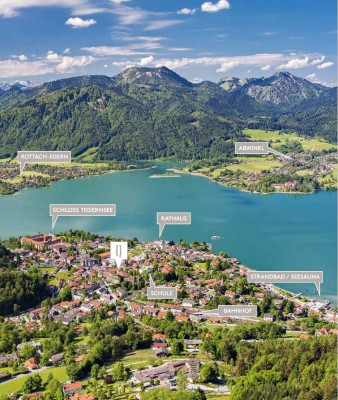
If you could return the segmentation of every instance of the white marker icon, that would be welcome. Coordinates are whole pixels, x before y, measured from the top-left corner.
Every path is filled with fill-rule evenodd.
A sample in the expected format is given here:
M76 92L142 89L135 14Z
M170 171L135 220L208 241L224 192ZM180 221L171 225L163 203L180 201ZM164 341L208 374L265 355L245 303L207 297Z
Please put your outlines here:
M121 266L123 260L127 260L128 256L128 242L111 242L110 245L110 254L111 252L110 259L116 262L117 267Z

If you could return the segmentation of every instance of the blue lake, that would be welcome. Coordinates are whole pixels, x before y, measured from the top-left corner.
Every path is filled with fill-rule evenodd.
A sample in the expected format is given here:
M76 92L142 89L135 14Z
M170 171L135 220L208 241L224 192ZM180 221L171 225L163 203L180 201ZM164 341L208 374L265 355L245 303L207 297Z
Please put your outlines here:
M308 195L294 195L284 194L262 195L245 193L213 183L202 177L182 174L180 178L149 178L152 174L162 172L171 165L163 163L156 169L114 173L85 179L58 182L49 188L25 190L13 196L0 196L0 235L2 239L9 237L51 230L50 203L115 203L117 207L117 217L59 217L55 227L55 232L71 229L81 229L101 234L110 234L117 237L136 237L141 240L153 240L158 238L158 227L156 223L156 211L190 211L192 215L192 226L166 226L162 237L169 240L204 241L211 243L215 251L223 251L241 260L243 264L255 269L281 270L324 270L321 296L336 303L337 283L337 193L324 191ZM301 285L286 285L289 290L318 298L314 285ZM219 235L222 239L211 241L212 235Z

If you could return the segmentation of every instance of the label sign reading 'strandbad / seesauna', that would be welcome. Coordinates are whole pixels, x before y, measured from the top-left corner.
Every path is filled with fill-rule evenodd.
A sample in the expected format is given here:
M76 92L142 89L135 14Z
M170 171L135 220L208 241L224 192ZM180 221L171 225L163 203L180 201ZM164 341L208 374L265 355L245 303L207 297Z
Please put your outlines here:
M160 238L164 229L165 225L191 225L191 212L157 212L157 223L159 226L159 236Z
M62 216L81 217L109 216L111 217L116 216L116 204L50 204L50 215L52 218L52 229L53 229L58 218Z
M149 277L150 287L147 288L147 298L151 300L157 300L155 299L165 300L163 299L176 300L177 298L177 287L157 286L155 286L154 282L151 276L151 274Z
M320 296L320 284L323 283L323 271L249 271L247 277L248 283L314 283Z
M26 164L31 163L29 164L46 163L71 163L71 151L18 151L18 161L20 165L20 175L24 169Z

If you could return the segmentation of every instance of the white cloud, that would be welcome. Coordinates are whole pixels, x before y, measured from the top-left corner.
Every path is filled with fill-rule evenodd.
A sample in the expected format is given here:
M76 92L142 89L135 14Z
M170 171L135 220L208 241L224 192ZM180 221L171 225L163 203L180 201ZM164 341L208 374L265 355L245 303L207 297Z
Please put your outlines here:
M278 69L298 69L307 67L310 65L309 62L309 57L304 57L303 59L299 58L292 59L287 62L288 63L282 64L276 67Z
M306 78L307 79L313 83L314 83L329 87L335 87L337 86L337 82L330 82L322 81L317 78L316 73L314 73L307 75Z
M66 48L63 52L63 54L69 54L70 52L70 48Z
M108 68L108 65L106 64L104 64L104 68Z
M329 68L335 64L332 62L326 62L317 66L318 69L325 69Z
M318 69L323 69L331 67L335 63L329 62L323 63L324 59L325 61L325 56L322 55L318 58L314 58L314 59L310 61L310 57L308 56L303 57L305 58L295 58L291 59L286 63L280 65L275 68L277 69L296 69L305 68L313 66L317 66Z
M122 25L130 25L139 23L143 22L153 15L162 15L162 13L149 12L140 8L135 7L131 7L120 4L121 5L115 6L117 7L112 10L112 13L118 15L119 23Z
M276 32L266 31L268 32L263 32L262 35L265 36L273 36L277 34Z
M196 8L192 9L188 8L183 8L179 10L178 9L177 14L186 15L190 15L195 14L197 10Z
M112 2L116 4L121 4L121 3L129 1L130 0L109 0Z
M196 78L198 77L194 78L193 77L192 83L193 83L197 84L202 82L205 81L201 78Z
M316 74L317 73L313 73L308 75L307 74L306 79L307 79L311 81L313 81L317 79Z
M49 51L46 55L33 61L25 61L9 59L10 60L0 60L0 77L3 78L15 77L32 76L60 73L60 74L77 72L78 68L86 66L97 60L91 56L79 56L73 57L60 55L53 51Z
M46 55L47 60L59 60L60 58L60 56L55 52L50 50L50 51L47 52L47 57Z
M218 70L221 72L233 67L243 65L255 67L261 67L268 64L271 65L277 65L285 60L286 55L276 53L278 54L258 54L243 56L234 56L226 57L228 56L212 57L185 58L173 59L161 59L156 62L156 66L164 65L171 69L180 68L192 65L203 66L218 66Z
M33 76L42 75L55 72L53 68L42 61L24 62L16 60L8 59L10 60L0 60L0 77L3 78L19 77L28 76Z
M222 63L220 67L215 71L217 72L227 72L227 71L232 69L239 65L241 63L237 60L233 60L229 61Z
M85 20L81 18L77 17L71 17L73 18L69 18L65 23L67 25L71 26L76 29L79 28L86 28L91 26L97 23L97 21L93 19L89 19Z
M320 58L312 60L310 63L311 67L312 66L322 63L325 59L325 56L321 56Z
M129 56L141 54L144 54L144 52L137 51L135 50L130 46L121 47L115 46L117 47L111 46L98 46L94 47L85 47L80 49L88 52L96 56Z
M182 47L172 47L168 48L168 50L173 51L189 51L193 50L192 48Z
M149 65L150 64L154 61L154 57L153 56L149 56L149 57L142 58L140 61L140 65L143 66Z
M21 61L25 61L29 59L28 58L26 55L22 54L20 55L13 55L10 57L17 59Z
M66 8L71 9L74 14L83 15L86 13L91 13L91 14L105 11L107 9L95 7L90 3L90 0L24 0L0 0L0 17L12 18L19 15L20 10L35 7L55 7Z
M159 20L157 21L153 21L148 24L145 28L146 31L162 29L162 28L166 28L172 26L177 25L183 22L184 21L178 20Z
M228 9L230 8L230 5L228 1L226 0L219 0L219 1L215 3L209 2L211 1L206 2L201 5L201 11L206 12L212 13L217 12L221 10Z
M74 57L62 56L60 61L61 61L56 67L56 71L62 73L71 73L76 71L76 67L83 67L88 65L95 61L95 58L91 56L80 56Z
M269 64L264 66L260 69L263 71L267 71L270 70L271 66Z

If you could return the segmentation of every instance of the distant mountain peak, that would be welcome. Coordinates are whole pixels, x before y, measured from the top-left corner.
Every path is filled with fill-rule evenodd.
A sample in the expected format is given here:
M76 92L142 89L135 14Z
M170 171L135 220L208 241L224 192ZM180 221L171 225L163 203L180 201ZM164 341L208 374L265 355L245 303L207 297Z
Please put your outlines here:
M168 68L164 66L154 68L144 67L139 67L133 66L126 69L115 77L122 82L133 84L154 85L177 84L185 86L192 86L192 83L187 80Z
M295 76L286 71L279 71L269 77L241 79L237 78L224 78L218 83L225 91L241 93L248 95L261 103L271 103L275 105L289 106L293 106L298 104L304 100L315 98L319 96L328 90L328 88L311 82L303 78Z

